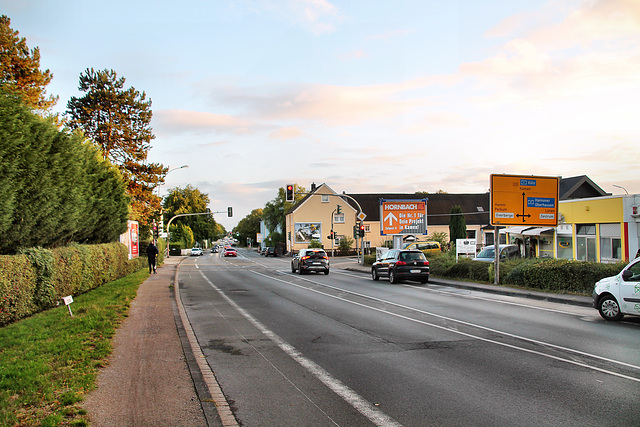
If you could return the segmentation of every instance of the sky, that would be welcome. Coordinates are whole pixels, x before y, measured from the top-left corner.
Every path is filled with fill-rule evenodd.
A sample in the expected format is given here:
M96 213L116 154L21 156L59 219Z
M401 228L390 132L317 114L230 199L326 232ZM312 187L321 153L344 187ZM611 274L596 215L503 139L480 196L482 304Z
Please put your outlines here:
M491 173L566 177L586 175L609 194L640 193L640 0L180 0L114 0L107 2L80 0L0 0L0 8L30 47L40 48L41 69L49 69L54 77L46 92L60 97L54 112L65 112L70 97L79 97L79 75L89 68L112 70L152 101L154 138L148 159L171 168L159 194L190 184L209 196L216 220L230 230L238 221L277 196L279 188L293 182L309 190L311 183L324 183L338 193L412 193L416 192L481 193L489 191ZM226 218L227 206L234 208L234 218Z

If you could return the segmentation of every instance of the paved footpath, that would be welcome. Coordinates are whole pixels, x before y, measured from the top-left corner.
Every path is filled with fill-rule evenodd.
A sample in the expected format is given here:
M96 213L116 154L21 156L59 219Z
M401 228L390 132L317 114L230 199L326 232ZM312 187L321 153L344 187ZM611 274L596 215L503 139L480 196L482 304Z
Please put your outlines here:
M93 426L181 426L186 427L219 425L215 406L207 401L207 391L202 389L202 382L197 368L193 378L189 368L195 363L192 352L183 350L185 335L178 314L172 286L181 257L173 257L165 260L164 264L140 286L136 297L131 305L129 315L117 331L113 341L114 350L108 360L108 365L99 372L96 391L89 393L84 405Z

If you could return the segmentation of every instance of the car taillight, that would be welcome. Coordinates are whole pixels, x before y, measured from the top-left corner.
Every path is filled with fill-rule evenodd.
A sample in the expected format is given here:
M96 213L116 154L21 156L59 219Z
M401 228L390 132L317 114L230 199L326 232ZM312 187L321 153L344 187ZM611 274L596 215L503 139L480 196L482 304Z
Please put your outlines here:
M424 262L424 265L427 266L429 265L429 261L428 260Z
M305 260L310 258L310 256L304 256L300 259L303 260Z
M408 264L404 261L399 261L395 264L401 266L407 265Z

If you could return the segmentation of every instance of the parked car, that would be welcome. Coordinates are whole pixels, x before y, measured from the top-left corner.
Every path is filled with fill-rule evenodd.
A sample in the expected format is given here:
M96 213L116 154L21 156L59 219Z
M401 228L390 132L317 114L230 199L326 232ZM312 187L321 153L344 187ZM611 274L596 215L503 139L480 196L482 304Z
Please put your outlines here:
M499 245L500 253L500 260L503 261L509 259L517 258L521 257L520 250L518 245ZM490 262L495 262L495 245L490 245L492 246L487 246L479 252L473 260L475 261Z
M420 250L427 255L431 253L438 253L442 251L441 246L439 242L431 241L424 242L417 242L409 243L404 246L404 249L413 250Z
M237 252L235 248L231 247L227 247L226 249L225 247L224 254L223 252L224 257L237 257Z
M328 275L330 270L330 265L328 257L325 251L322 249L311 248L313 249L302 249L292 258L291 265L292 274L298 271L301 275L311 271L320 272L324 272L325 275Z
M203 250L200 248L194 247L196 248L192 248L190 254L192 256L202 256L203 254Z
M210 252L213 253L218 253L218 246L216 245L212 247Z
M616 321L622 319L624 315L633 315L640 316L640 258L637 258L626 266L618 275L602 279L595 284L593 294L593 307L597 309L602 317L606 320L611 320Z
M394 284L402 280L412 280L427 283L429 279L429 262L422 251L416 250L409 250L391 249L382 255L382 257L373 263L371 272L373 280L377 281L381 277L388 277L390 283Z
M265 254L264 252L265 257L272 256L276 257L277 255L275 248L276 247L267 247L265 250Z

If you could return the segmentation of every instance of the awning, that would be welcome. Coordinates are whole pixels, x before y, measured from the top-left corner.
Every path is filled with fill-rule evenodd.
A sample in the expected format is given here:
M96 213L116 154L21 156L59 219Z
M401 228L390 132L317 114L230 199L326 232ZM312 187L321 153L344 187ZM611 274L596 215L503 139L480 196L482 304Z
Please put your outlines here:
M507 227L503 229L499 230L500 234L510 233L511 234L523 234L523 231L533 228L534 227L528 226L515 226L511 227Z
M553 230L555 229L552 227L537 227L523 232L521 233L524 235L539 236L541 233Z

